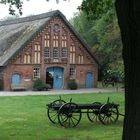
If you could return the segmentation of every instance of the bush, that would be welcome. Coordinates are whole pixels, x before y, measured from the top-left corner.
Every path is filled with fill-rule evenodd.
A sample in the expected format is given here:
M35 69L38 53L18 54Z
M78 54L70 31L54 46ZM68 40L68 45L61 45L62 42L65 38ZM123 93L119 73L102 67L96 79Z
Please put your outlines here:
M47 90L47 87L45 83L40 79L36 79L33 84L33 89L37 91L40 91Z
M72 90L76 90L78 87L76 82L73 78L73 80L69 80L68 83L68 88Z

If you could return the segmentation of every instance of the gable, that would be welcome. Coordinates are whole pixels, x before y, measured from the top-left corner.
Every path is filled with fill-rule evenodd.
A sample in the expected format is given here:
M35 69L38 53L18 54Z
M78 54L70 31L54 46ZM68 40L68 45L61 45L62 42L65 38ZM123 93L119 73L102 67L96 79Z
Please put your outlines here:
M37 20L35 17L37 16L33 16L32 20L27 20L25 17L25 19L15 23L15 22L11 24L5 23L7 24L0 24L0 32L1 36L0 41L0 66L5 65L9 62L10 59L18 54L22 51L22 53L25 52L23 55L28 53L27 47L28 48L29 47L33 50L34 50L35 44L38 42L41 47L45 47L45 41L44 43L41 39L40 41L39 38L44 39L46 35L46 34L50 35L50 39L54 42L50 42L52 47L53 46L57 44L54 44L55 37L57 37L58 35L59 41L59 42L56 41L55 43L59 44L62 48L64 44L65 46L65 42L62 42L62 37L66 38L68 44L66 45L70 47L69 50L68 48L70 54L71 46L75 45L77 55L85 57L86 58L83 58L88 60L92 63L97 63L97 61L92 55L86 44L80 37L63 15L60 12L56 11L56 16L53 11L53 16L49 13L49 17L42 14L42 18L38 16ZM59 28L56 26L57 24ZM22 56L20 57L25 57L23 56Z

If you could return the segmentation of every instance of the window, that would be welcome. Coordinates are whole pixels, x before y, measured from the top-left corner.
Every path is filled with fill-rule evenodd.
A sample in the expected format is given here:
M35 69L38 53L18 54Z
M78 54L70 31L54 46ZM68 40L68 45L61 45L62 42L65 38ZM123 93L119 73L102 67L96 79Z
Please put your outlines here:
M67 58L67 48L62 48L62 58Z
M31 62L31 57L29 53L25 53L27 54L24 54L24 64L30 64Z
M55 24L53 28L54 33L55 32L59 32L60 30L60 26L57 24Z
M50 58L50 48L46 47L48 48L45 48L44 53L44 57L46 58Z
M41 48L39 44L37 43L34 47L34 62L35 64L39 64L41 62L40 58L41 60L41 55L40 57L41 53Z
M78 62L79 64L83 64L83 55L79 55L78 58Z
M62 47L67 47L67 39L66 35L62 35Z
M59 39L58 35L54 35L53 40L53 47L58 47L59 43L58 39L59 41Z
M34 80L35 79L40 78L40 68L34 68L33 75Z
M74 67L71 67L69 72L69 76L73 78L75 77L75 72L76 74L75 69Z
M47 34L45 36L45 44L44 42L45 47L50 47L50 36L51 35Z
M59 57L59 53L58 48L54 48L53 51L53 56L54 58L58 58Z
M75 46L72 44L70 47L70 62L71 64L75 64Z
M75 47L73 43L70 47L70 52L75 52Z

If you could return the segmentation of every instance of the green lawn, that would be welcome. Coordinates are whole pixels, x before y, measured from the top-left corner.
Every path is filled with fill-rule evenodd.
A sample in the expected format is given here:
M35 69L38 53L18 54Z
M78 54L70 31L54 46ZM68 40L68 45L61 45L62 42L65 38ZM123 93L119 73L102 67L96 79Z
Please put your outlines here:
M106 126L100 123L90 123L87 117L86 114L83 114L82 118L79 124L76 128L67 128L67 129L55 124L52 124L48 119L46 113L46 104L60 97L58 96L60 95L51 95L47 96L33 96L11 97L0 97L0 140L121 140L123 120L123 117L120 117L116 124L113 124ZM110 97L112 102L119 103L120 105L119 109L121 113L124 113L124 94L122 93L94 93L92 94L88 94L66 95L62 95L62 99L69 101L70 98L73 98L73 102L78 103L85 103L102 102L106 102L108 96Z

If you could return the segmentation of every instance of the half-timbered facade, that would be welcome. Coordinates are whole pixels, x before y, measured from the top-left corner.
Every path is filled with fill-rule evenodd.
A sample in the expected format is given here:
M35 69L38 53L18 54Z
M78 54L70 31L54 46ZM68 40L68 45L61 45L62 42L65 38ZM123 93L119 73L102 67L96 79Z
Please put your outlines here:
M89 48L85 42L70 24L64 16L60 11L53 11L51 12L34 16L16 19L15 20L3 21L0 22L0 89L6 90L10 90L12 84L21 85L26 85L27 89L32 90L33 82L36 78L42 79L45 83L50 84L52 88L57 89L67 89L67 82L71 79L75 79L77 83L79 88L89 88L96 87L97 85L98 64L97 61L91 53Z

